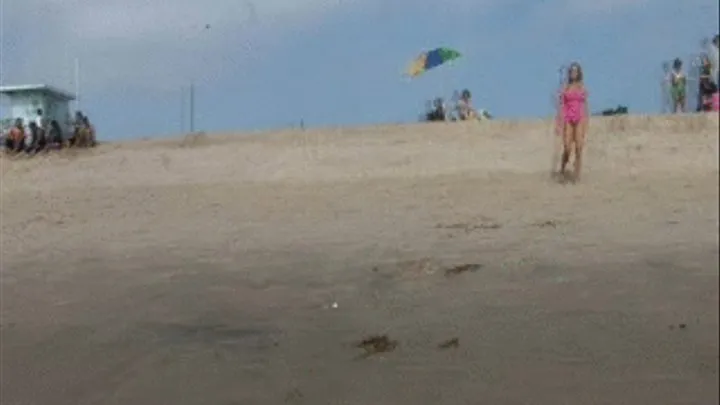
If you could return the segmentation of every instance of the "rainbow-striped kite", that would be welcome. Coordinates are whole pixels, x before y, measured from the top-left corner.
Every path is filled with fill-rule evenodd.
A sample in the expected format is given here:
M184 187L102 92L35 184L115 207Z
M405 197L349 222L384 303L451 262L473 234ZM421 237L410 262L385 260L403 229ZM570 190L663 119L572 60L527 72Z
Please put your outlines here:
M458 58L462 56L458 51L448 48L443 48L441 47L421 54L411 63L406 73L409 77L416 77L431 69Z

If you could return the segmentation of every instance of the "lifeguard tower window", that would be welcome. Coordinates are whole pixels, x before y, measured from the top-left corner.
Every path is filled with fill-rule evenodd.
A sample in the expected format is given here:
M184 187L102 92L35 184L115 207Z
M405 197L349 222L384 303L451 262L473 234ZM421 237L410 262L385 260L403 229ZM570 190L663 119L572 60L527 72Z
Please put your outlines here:
M75 98L74 94L46 85L22 85L18 86L0 86L0 94L5 99L2 103L10 108L3 108L1 126L4 133L18 117L23 120L26 125L30 122L38 120L40 111L42 122L47 123L53 120L57 120L65 132L72 128L72 118L69 105Z

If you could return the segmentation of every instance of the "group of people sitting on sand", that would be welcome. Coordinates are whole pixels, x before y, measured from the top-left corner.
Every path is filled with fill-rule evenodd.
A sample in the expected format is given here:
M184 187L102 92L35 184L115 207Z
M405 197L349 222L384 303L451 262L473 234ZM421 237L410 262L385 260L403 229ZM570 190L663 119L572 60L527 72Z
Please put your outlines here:
M4 136L3 142L6 153L17 154L21 153L34 154L39 152L73 147L78 148L87 148L96 146L96 139L95 130L88 117L80 111L76 112L72 127L72 135L66 137L60 124L57 120L45 121L42 116L42 111L38 110L36 120L28 122L26 126L22 118L17 118Z
M429 122L446 121L486 120L492 118L490 114L484 110L476 110L472 104L472 97L469 90L465 89L461 92L456 92L453 96L454 106L448 110L443 98L436 98L433 102L427 102L424 120Z
M698 97L696 109L697 112L720 111L720 85L719 62L720 35L716 35L710 45L707 53L701 54L699 61L698 93ZM672 111L675 113L681 113L686 112L687 77L683 69L683 63L680 58L676 58L673 62L671 69L666 80L669 85L670 97L672 104Z

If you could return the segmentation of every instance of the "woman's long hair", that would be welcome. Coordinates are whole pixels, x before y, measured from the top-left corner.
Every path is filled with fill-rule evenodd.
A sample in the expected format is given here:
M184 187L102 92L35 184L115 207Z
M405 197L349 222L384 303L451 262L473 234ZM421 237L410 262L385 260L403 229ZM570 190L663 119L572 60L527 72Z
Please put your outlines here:
M576 62L572 62L568 68L567 79L567 84L570 85L576 82L581 83L583 83L583 72L582 68L580 64ZM577 69L577 79L573 81L572 75L572 73L571 75L573 69Z

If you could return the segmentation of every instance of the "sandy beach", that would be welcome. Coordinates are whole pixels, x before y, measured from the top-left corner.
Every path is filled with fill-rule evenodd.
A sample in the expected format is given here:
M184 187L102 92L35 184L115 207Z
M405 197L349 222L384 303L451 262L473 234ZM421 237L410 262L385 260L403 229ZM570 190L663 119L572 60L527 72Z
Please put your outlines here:
M397 125L368 128L283 131L266 134L215 134L101 145L93 151L1 160L1 405L313 404L362 405L510 404L718 404L718 114L677 117L598 117L591 122L583 181L575 185L560 185L549 178L556 142L550 121ZM369 335L387 335L397 345L377 354L354 346Z

